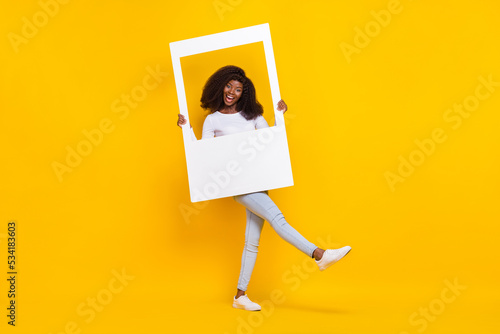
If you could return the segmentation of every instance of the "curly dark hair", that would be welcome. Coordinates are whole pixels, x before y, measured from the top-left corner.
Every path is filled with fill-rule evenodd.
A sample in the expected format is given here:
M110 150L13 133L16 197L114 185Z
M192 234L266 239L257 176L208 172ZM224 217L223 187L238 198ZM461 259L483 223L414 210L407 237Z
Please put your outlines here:
M204 86L201 99L201 106L203 109L207 109L212 113L216 111L221 110L225 107L224 98L224 86L233 79L239 82L243 85L243 91L241 96L236 105L237 110L248 120L254 119L263 114L263 106L257 101L255 88L252 82L245 74L244 70L236 66L229 65L221 68L211 75Z

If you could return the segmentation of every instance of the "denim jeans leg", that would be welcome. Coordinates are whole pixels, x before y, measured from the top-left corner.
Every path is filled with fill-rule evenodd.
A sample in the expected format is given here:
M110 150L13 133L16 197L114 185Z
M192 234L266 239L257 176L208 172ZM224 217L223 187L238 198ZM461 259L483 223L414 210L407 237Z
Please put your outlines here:
M279 209L271 199L266 192L256 192L258 193L253 193L236 196L234 197L236 201L244 206L253 213L269 222L272 227L278 234L281 237L286 241L294 246L308 256L312 257L313 253L317 246L310 242L299 233L290 225L288 223Z
M264 224L264 220L247 209L246 211L247 217L245 241L242 257L240 273L237 288L245 292L247 289L256 260L261 232Z

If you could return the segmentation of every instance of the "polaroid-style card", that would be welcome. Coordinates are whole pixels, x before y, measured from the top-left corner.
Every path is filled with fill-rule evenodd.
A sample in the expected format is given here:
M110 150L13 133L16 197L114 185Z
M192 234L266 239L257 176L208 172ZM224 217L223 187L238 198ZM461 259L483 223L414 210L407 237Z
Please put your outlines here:
M180 112L189 121L182 128L187 165L191 201L196 202L285 187L293 185L293 180L283 113L277 110L277 104L280 99L280 95L269 24L254 26L170 43L170 47ZM209 114L199 106L203 85L214 72L225 65L235 65L241 67L254 84L257 92L257 98L264 108L264 115L270 127L262 129L201 140L201 130L204 118ZM191 125L198 140L194 139L190 129ZM274 110L274 118L270 117L270 110Z

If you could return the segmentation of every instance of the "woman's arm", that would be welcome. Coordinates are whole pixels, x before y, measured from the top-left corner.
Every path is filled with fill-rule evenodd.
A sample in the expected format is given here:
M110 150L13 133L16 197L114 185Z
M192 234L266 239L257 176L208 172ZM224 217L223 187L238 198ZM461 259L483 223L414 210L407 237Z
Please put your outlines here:
M267 122L264 118L263 116L259 116L256 120L256 124L255 128L258 129L269 127L268 123ZM284 114L287 110L287 106L286 103L282 100L280 100L277 105L278 109L278 111L282 111ZM276 121L275 119L275 124L273 125L276 125Z
M257 118L257 123L255 127L256 129L260 129L269 127L269 126L264 118L265 117L259 116L261 117ZM280 100L278 102L278 111L282 111L283 113L284 114L288 109L288 107L285 102L286 101ZM274 121L274 125L276 125L276 118Z
M213 125L210 115L208 115L205 119L203 126L202 135L202 139L213 138L215 137L215 128Z
M185 118L182 114L178 114L178 118L177 125L182 128L182 125L184 125L188 122L187 121ZM191 125L190 129L192 141L196 141L197 140Z
M203 127L202 138L203 139L211 138L215 137L215 129L213 125L211 120L210 115L205 118L205 119ZM181 114L178 114L178 118L177 125L182 128L182 125L185 125L187 122L186 118ZM197 140L197 139L191 126L190 130L192 138L192 140Z

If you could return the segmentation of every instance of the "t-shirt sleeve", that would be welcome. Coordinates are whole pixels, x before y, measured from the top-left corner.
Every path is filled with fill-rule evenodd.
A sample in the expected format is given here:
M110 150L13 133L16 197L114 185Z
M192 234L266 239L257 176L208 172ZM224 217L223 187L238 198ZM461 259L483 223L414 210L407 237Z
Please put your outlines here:
M258 129L265 128L269 127L268 123L262 115L259 115L255 121L255 128Z
M210 115L208 115L205 120L204 122L202 135L202 139L213 138L215 137L215 129L212 122Z

